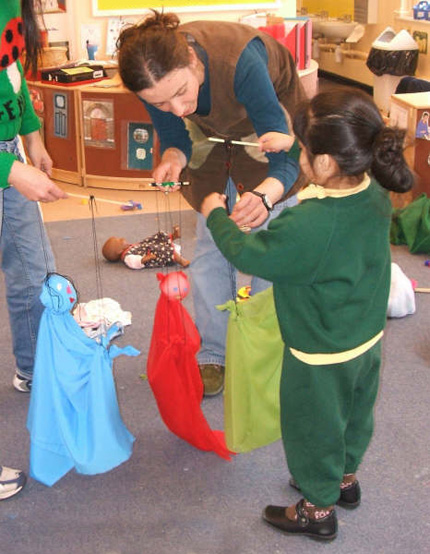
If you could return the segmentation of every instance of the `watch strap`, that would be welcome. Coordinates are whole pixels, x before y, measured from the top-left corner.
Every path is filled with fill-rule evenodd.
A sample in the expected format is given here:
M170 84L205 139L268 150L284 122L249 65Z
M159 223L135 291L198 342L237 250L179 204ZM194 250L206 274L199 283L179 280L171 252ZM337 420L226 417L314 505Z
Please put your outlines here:
M260 192L255 190L252 190L251 193L261 198L263 204L269 213L270 212L271 212L273 208L267 201L267 197L266 194Z

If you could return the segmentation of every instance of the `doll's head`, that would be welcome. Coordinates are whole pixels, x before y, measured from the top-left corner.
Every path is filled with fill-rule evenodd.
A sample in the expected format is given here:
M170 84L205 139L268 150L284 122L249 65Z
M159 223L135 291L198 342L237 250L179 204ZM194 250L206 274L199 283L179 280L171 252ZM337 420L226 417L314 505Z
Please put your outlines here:
M164 275L160 273L157 274L157 277L160 282L159 286L162 293L167 296L171 300L181 300L187 296L189 292L189 282L187 277L184 272L178 271Z
M120 260L122 252L131 245L123 238L115 237L110 237L104 244L102 248L102 254L106 260L113 262Z

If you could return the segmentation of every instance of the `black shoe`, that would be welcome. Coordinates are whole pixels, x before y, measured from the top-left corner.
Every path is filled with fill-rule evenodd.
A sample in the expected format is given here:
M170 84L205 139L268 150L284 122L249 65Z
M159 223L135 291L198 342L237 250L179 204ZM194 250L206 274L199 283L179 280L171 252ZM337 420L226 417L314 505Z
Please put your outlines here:
M337 517L334 509L326 517L316 520L310 519L303 508L304 498L296 505L297 520L293 521L287 518L285 512L285 507L276 506L270 505L266 507L263 513L263 519L273 526L287 533L302 534L317 540L324 540L329 541L335 539L337 535Z
M361 500L361 489L358 481L356 481L346 488L340 490L340 496L336 504L344 508L349 509L353 509L357 508L360 504ZM290 486L294 488L299 491L301 490L296 481L292 477L289 481Z

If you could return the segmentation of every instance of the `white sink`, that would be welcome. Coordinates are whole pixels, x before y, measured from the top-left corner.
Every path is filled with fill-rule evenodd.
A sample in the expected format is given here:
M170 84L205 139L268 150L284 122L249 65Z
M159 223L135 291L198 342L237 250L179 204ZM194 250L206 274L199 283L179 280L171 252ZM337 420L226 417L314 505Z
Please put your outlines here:
M348 22L336 19L323 19L316 17L311 17L312 23L312 29L313 35L321 35L331 40L344 40L349 37L352 32L357 25L357 22Z

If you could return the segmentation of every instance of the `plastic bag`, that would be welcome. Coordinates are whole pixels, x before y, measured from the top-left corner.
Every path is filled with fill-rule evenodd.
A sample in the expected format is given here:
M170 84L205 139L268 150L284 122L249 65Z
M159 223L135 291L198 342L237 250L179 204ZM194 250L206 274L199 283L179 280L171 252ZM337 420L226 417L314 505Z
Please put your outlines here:
M279 391L284 347L279 328L273 297L273 287L237 303L232 300L217 308L230 311L227 333L225 389L224 396L224 424L227 447L235 452L246 452L278 440L281 436Z
M392 218L392 222L390 232L390 239L391 243L397 245L406 244L411 253L421 253L430 254L430 199L423 193L407 206L394 211Z
M397 76L414 75L418 64L418 49L410 50L384 50L371 47L366 63L366 64L370 71L376 75L381 76L385 74Z

